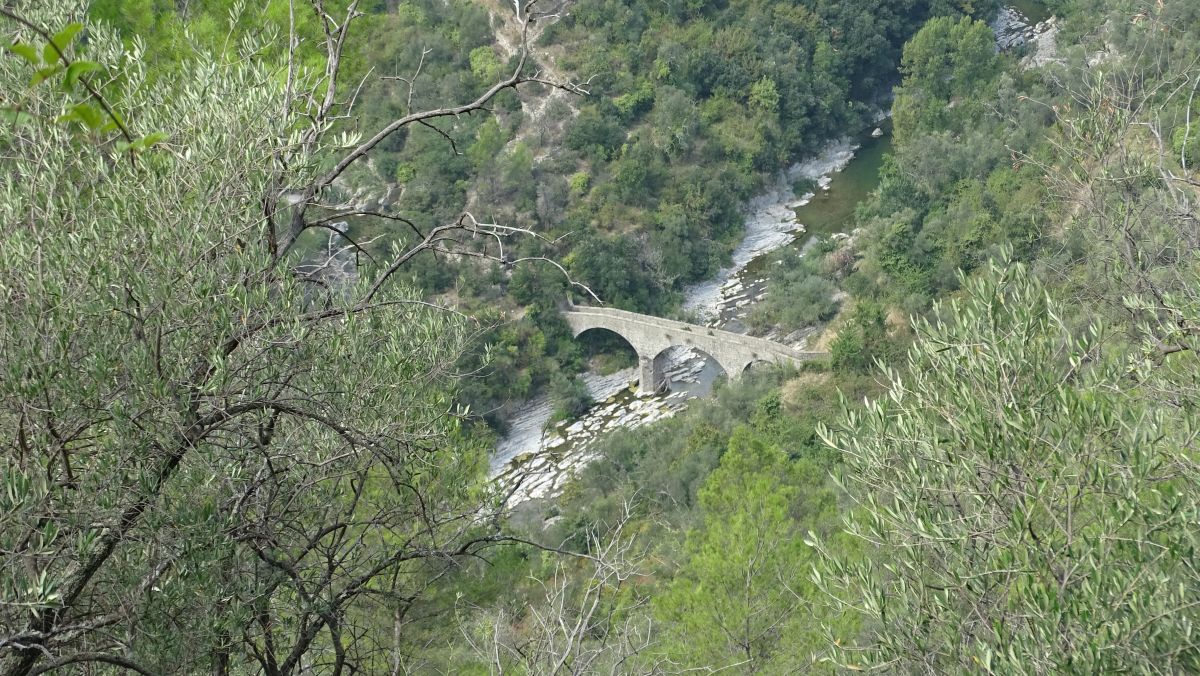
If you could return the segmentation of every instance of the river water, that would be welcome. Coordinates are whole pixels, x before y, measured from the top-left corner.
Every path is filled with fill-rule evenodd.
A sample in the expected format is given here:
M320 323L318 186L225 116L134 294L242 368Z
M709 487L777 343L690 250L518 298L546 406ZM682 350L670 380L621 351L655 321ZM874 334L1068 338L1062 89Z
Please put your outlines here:
M1036 0L1011 0L1008 4L1002 7L990 25L996 36L997 47L1001 50L1007 50L1024 45L1032 39L1035 33L1044 29L1041 23L1050 18L1051 14L1045 6Z
M827 144L816 156L796 164L778 176L775 184L750 201L746 208L745 237L732 254L730 264L711 279L687 288L681 309L695 322L736 332L745 332L744 320L754 304L770 293L764 269L770 254L785 246L805 247L815 239L845 232L852 226L854 208L876 188L884 155L891 149L889 122L881 119L878 126ZM694 349L681 347L671 351L664 370L669 384L667 391L651 396L636 396L637 367L606 375L587 373L581 375L596 404L578 420L549 425L554 406L545 395L532 399L512 418L508 432L497 444L491 460L491 475L513 490L510 504L556 495L577 470L595 458L594 441L614 429L634 428L669 417L686 407L688 399L709 395L715 382L724 374L716 363ZM1036 0L1018 0L1002 9L992 24L1000 50L1022 45L1032 35L1033 26L1049 16ZM779 341L804 349L804 336L772 336ZM814 188L811 192L798 196L792 187L799 181Z

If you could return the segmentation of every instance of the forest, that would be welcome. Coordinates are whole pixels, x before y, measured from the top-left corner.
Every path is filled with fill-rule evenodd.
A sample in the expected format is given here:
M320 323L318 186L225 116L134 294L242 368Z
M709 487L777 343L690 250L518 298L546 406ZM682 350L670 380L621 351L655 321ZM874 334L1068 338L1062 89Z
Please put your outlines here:
M0 248L0 674L599 673L1199 673L1200 369L1200 5L1186 0L1051 0L1049 39L998 50L993 22L1003 3L975 0L581 0L504 4L489 0L75 0L0 4L0 218L10 226ZM570 299L685 320L684 291L727 266L745 231L748 205L791 165L877 123L890 129L876 187L852 209L844 236L777 251L763 268L768 295L747 314L748 330L763 336L797 332L828 357L796 367L755 368L666 420L602 435L589 461L552 496L516 501L488 466L493 447L525 401L546 393L563 425L593 406L581 372L625 368L636 358L618 339L575 340L557 308Z
M391 211L423 228L454 218L465 207L481 218L536 230L541 236L516 243L512 257L551 257L607 303L629 310L657 313L676 311L682 287L715 273L740 236L743 216L739 208L786 162L867 121L885 105L904 41L931 15L964 10L952 3L899 0L754 5L633 3L626 5L586 0L537 34L533 59L557 57L553 68L588 82L588 97L549 92L533 109L534 121L509 91L496 98L493 115L475 114L432 127L420 126L389 137L373 152L371 165L353 168L337 187L351 194L398 195ZM362 84L355 122L365 128L381 127L400 110L468 99L493 83L515 56L493 37L487 4L415 2L364 9L356 29L362 34L346 46L342 78ZM613 346L600 344L582 353L551 310L566 292L564 276L548 266L525 266L508 276L501 265L421 255L410 262L407 273L425 295L450 299L477 316L525 315L490 335L487 376L471 380L462 396L494 428L503 430L508 406L546 388L565 393L587 356ZM150 64L167 63L179 47L180 17L170 2L94 1L90 13L146 40ZM208 2L192 7L187 27L204 44L227 46L223 25L230 3ZM372 219L349 219L351 229L379 252L413 235L409 228ZM273 2L241 14L238 30L287 26L287 2ZM401 79L419 70L423 83L411 95ZM980 16L995 8L987 3L967 3ZM464 368L478 369L485 355L475 353Z

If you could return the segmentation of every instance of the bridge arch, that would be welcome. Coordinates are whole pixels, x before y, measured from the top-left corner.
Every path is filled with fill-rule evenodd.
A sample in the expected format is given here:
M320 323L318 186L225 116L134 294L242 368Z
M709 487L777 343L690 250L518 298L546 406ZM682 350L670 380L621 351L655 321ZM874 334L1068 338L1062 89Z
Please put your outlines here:
M766 360L762 359L754 359L741 366L741 371L743 374L750 371L755 368L764 365L770 364L770 362Z
M584 358L590 358L599 353L619 351L629 353L636 359L638 355L638 349L625 336L611 328L596 326L574 334L575 339L582 343L584 348L583 354Z
M664 385L662 356L669 347L680 345L690 346L711 356L732 380L739 378L747 366L756 361L796 364L825 355L818 353L799 352L787 346L763 339L692 324L609 308L567 305L561 310L575 337L598 327L622 335L638 354L640 373L639 392L645 394L657 392Z
M729 366L720 359L703 348L690 343L683 343L668 346L660 351L655 357L663 374L664 385L668 383L670 379L668 376L672 369L672 355L676 349L687 349L700 358L703 364L714 364L725 378L731 378L735 372L730 370Z

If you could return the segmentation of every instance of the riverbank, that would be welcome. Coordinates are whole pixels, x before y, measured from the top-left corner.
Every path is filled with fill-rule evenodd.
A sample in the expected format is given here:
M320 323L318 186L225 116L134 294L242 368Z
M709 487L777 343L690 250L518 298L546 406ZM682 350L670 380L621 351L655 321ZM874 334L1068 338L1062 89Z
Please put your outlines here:
M881 128L871 127L854 136L831 142L817 156L796 164L780 174L773 186L747 204L746 235L731 257L731 264L708 281L687 288L682 308L694 322L728 330L745 333L744 316L769 293L763 265L775 251L787 246L805 247L814 237L829 235L848 227L855 206L876 186L882 158L891 141L884 121ZM670 417L687 406L688 400L708 395L724 373L714 361L692 348L681 347L671 351L664 370L669 389L659 394L640 397L633 391L639 374L635 367L604 376L588 372L581 376L596 404L577 420L549 425L554 408L546 395L531 400L511 421L508 433L498 443L491 462L491 474L512 492L510 504L556 495L578 470L593 459L592 446L597 439L615 429L634 428ZM813 186L814 190L798 196L795 191L796 185ZM793 345L803 347L803 338Z

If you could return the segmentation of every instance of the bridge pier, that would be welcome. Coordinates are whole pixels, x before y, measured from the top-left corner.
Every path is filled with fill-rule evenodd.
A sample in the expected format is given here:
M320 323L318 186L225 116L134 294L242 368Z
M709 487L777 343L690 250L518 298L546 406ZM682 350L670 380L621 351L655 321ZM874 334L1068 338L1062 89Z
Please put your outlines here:
M665 384L661 367L658 359L652 356L648 357L644 355L639 355L639 369L640 371L638 396L649 396L657 393L662 389Z

